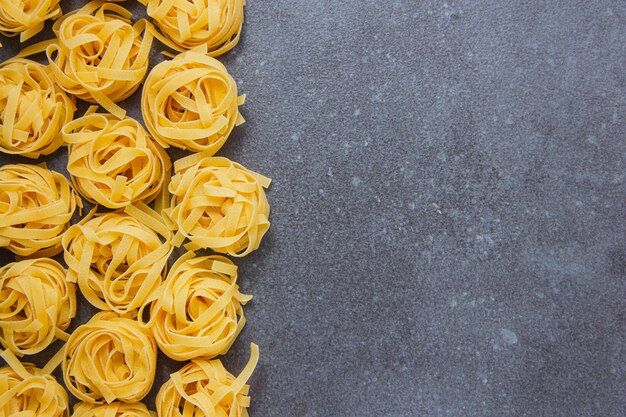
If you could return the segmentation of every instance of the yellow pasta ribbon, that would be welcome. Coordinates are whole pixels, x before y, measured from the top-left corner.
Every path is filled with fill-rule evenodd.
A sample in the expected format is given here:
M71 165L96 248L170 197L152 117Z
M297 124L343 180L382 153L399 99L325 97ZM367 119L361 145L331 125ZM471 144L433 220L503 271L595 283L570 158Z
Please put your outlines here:
M240 165L224 157L205 157L201 154L195 154L174 162L175 174L171 180L169 189L172 196L171 207L163 210L166 219L177 233L173 240L174 245L179 246L184 238L189 238L191 242L185 247L189 250L207 248L236 257L243 256L257 249L263 236L269 228L270 207L267 201L264 189L269 186L271 180Z
M206 46L209 55L215 57L224 54L236 46L240 38L240 34L244 19L244 12L245 0L201 0L192 2L185 0L138 0L146 6L148 15L152 17L157 26L166 37L166 45L180 51L194 48L198 46Z
M248 363L240 375L236 378L226 370L220 360L194 360L177 372L170 375L170 379L161 387L156 398L156 404L158 417L249 417L247 409L250 404L249 387L246 383L250 377L258 361L259 353L257 345L251 344L251 356Z
M100 312L93 316L87 323L80 326L72 333L66 345L63 362L63 372L65 384L71 393L80 400L92 404L111 403L116 400L127 402L138 402L147 394L153 383L155 373L157 348L153 337L135 321L130 318L119 316L112 312Z
M24 260L8 264L0 268L0 341L3 346L19 356L39 353L57 339L67 340L68 336L64 331L69 327L71 319L76 316L76 300L74 284L67 282L65 269L57 262L51 259L41 258L40 259Z
M17 362L13 367L7 366L0 368L0 417L28 416L39 417L69 417L69 407L67 394L61 385L50 375L28 363L21 364Z
M188 51L176 56L171 60L162 62L153 68L146 79L142 93L142 116L151 135L165 147L172 146L196 152L204 151L213 156L223 145L234 127L244 122L238 108L244 101L244 96L237 96L237 86L224 65L215 59L195 51Z
M115 103L125 99L135 92L143 80L148 69L150 48L153 40L152 32L147 30L147 22L141 19L131 26L131 13L118 4L101 0L97 0L89 3L79 10L66 14L54 24L53 29L58 40L50 43L45 50L57 82L65 91L89 102L98 104L117 117L122 119L126 112Z
M180 361L201 357L209 359L227 352L245 325L242 304L246 304L253 296L241 294L236 283L237 275L237 267L226 257L214 255L194 258L194 252L188 252L175 263L161 287L153 296L150 308L150 321L143 324L150 328L161 351L171 358ZM137 317L141 320L143 309Z
M82 402L75 405L72 417L155 417L155 413L149 411L145 405L141 403L134 403L114 402L110 404L100 405L95 405Z
M61 251L61 235L64 231L75 210L76 206L82 207L82 202L71 188L69 183L63 175L39 166L24 164L0 166L0 247L5 247L21 256L30 256L36 253L39 256L53 256Z
M70 227L63 237L64 259L68 266L68 281L77 282L85 298L93 305L102 310L112 310L120 314L139 309L160 285L166 272L168 258L172 250L170 232L159 215L143 204L126 207L126 212L116 212L94 215L94 211L79 223Z
M20 41L23 42L40 32L44 26L44 21L48 19L56 19L62 15L62 11L59 5L59 0L0 0L0 33L10 37L20 35Z
M136 120L129 118L119 119L110 114L88 114L63 126L63 139L69 144L67 169L77 190L89 201L110 208L120 208L138 201L150 202L160 193L166 179L166 173L172 168L169 157L162 147L152 139Z
M11 58L0 65L0 151L11 154L17 154L31 158L37 158L41 155L47 155L57 150L64 143L60 131L63 125L72 120L75 110L74 99L68 97L66 93L55 84L51 76L49 68L31 60L16 58Z

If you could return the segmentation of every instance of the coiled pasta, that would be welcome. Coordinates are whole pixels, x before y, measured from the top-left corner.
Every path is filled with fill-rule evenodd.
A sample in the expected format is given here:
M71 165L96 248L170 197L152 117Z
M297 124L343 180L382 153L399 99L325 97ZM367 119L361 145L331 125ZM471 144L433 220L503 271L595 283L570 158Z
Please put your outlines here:
M59 5L59 0L0 0L0 33L10 37L20 35L20 41L23 42L40 32L44 26L44 21L48 19L55 19L61 16L62 11Z
M259 354L257 345L251 344L251 356L248 363L240 375L236 378L226 370L220 360L194 360L177 372L170 375L170 379L161 387L157 395L156 404L158 417L219 417L248 417L247 409L250 404L249 387L246 383L250 377L258 361Z
M180 51L206 45L209 55L216 57L229 51L237 45L244 19L244 12L245 0L201 0L192 2L185 0L139 0L147 6L147 14L153 18L157 26L171 42L167 42L168 46Z
M80 326L72 333L66 345L63 363L63 372L65 384L71 393L82 401L94 404L110 403L116 400L127 402L138 402L148 393L154 380L157 348L152 336L135 321L127 317L121 317L112 312L100 312L93 316L87 323Z
M131 25L130 18L132 14L119 5L101 0L97 0L89 3L79 10L69 13L55 23L53 28L58 40L50 44L45 50L55 77L61 88L81 99L98 104L120 119L125 115L125 111L115 103L125 99L135 92L144 78L148 68L150 48L153 40L153 35L147 28L146 21L142 19Z
M238 97L236 83L222 63L213 58L194 51L188 51L155 66L146 79L142 93L142 116L151 135L164 146L172 146L192 151L205 151L212 156L223 146L234 127L245 121L237 109L244 101L244 96Z
M136 120L129 118L119 119L110 114L88 114L63 126L63 139L69 144L67 169L77 190L89 201L111 208L119 208L138 201L150 202L159 194L168 176L171 166L169 157L160 145L153 140Z
M69 183L63 175L36 165L20 164L0 166L0 247L5 247L21 256L29 256L37 253L38 256L51 256L61 251L61 236L73 214L77 205L82 208L82 203L71 188Z
M190 239L191 243L186 246L189 250L208 248L220 253L226 253L232 256L243 256L258 248L262 238L269 228L270 207L267 201L264 190L270 183L269 179L223 157L207 157L197 154L178 160L175 164L175 174L172 178L169 189L172 195L171 207L163 210L172 228L179 231L173 241L178 246L185 237Z
M0 341L3 346L19 356L34 354L42 351L58 338L67 340L68 336L65 332L76 313L75 285L66 281L66 272L60 264L52 259L41 258L10 263L0 268Z
M15 370L9 366L0 367L0 417L28 416L39 417L69 417L69 407L67 394L61 385L51 376L29 363L20 364L18 362Z
M74 100L69 98L64 91L57 87L50 75L49 68L30 60L18 58L11 58L0 65L0 151L11 154L17 154L31 158L37 158L41 155L47 155L57 150L63 143L63 139L60 133L61 127L66 123L72 120L75 109Z
M68 281L77 282L85 298L96 307L102 310L112 310L120 314L138 309L159 286L166 271L168 257L173 249L170 243L171 233L162 221L161 217L144 205L126 207L126 212L117 212L95 215L93 212L79 223L70 227L63 237L64 259L68 266Z
M175 263L161 287L154 295L150 309L150 320L146 325L150 327L160 349L170 358L181 361L201 357L209 359L227 352L246 323L242 308L253 296L241 294L236 283L237 268L228 258L216 255L194 258L194 252L189 252ZM139 319L143 315L140 310Z
M143 403L134 403L114 402L110 404L100 405L95 405L82 402L75 405L72 417L152 417L156 413L151 413Z

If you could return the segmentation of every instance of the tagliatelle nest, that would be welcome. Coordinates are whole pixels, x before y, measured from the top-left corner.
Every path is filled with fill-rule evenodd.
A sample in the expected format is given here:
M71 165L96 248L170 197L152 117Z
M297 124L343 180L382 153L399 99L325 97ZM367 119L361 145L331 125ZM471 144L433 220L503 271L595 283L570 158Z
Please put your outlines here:
M194 258L194 252L189 252L175 263L161 287L153 296L150 308L150 320L145 324L151 329L159 347L170 358L181 361L201 357L209 359L227 352L246 323L242 308L253 296L241 294L236 283L237 268L228 258L218 255ZM142 311L138 314L141 322Z
M144 205L126 207L126 213L120 212L101 214L93 216L93 212L79 223L70 227L63 237L64 257L69 267L68 280L78 283L82 293L89 302L101 310L112 310L121 314L140 308L152 293L158 289L166 272L167 260L172 250L170 243L171 233L162 221L160 216Z
M82 402L75 405L72 417L155 417L155 413L151 413L143 403L134 403L114 402L110 404L100 405L95 405Z
M66 272L60 264L52 259L42 258L9 263L0 269L0 340L3 346L20 356L34 354L42 351L58 338L67 339L68 335L64 331L69 327L71 319L76 315L76 308L75 285L66 281Z
M64 143L60 131L63 125L72 120L75 109L74 100L69 98L64 91L57 87L50 75L49 68L30 60L18 58L11 58L0 65L0 151L11 154L16 154L31 158L37 158L41 155L47 155L57 150Z
M63 139L69 144L68 155L68 171L77 190L89 201L111 208L119 208L139 201L150 202L161 192L171 167L170 159L161 146L153 140L136 120L129 118L119 119L110 114L88 114L65 125L63 129Z
M250 377L258 361L259 354L257 345L252 344L250 360L239 376L235 377L225 369L220 360L216 359L208 361L200 359L192 361L177 372L170 375L170 379L162 386L157 395L156 404L158 417L218 417L248 417L247 409L250 404L249 387L246 383Z
M93 404L111 403L116 400L127 402L138 402L150 391L155 375L157 348L152 336L133 319L119 316L112 312L99 312L86 323L78 327L71 335L66 345L63 363L63 372L65 384L71 393L81 400Z
M20 35L20 40L22 43L38 33L43 29L45 20L50 19L56 19L62 15L62 11L59 5L59 0L2 0L0 3L0 33L9 37Z
M171 207L163 211L171 227L178 231L173 241L176 246L186 237L192 242L185 247L190 250L209 248L220 253L226 253L232 256L243 256L257 249L263 236L269 228L270 207L267 201L264 190L270 183L269 179L223 157L203 157L200 153L175 161L175 174L172 178L169 189L172 196Z
M64 231L74 212L77 204L82 207L82 203L71 188L67 179L62 175L39 166L26 164L0 166L0 247L4 247L21 256L29 256L36 253L40 256L51 256L61 252L61 235Z
M39 417L69 417L69 407L67 394L61 385L51 376L29 363L19 365L19 361L15 370L8 366L0 367L0 417L28 416Z
M67 92L89 102L98 104L119 118L125 116L125 111L114 103L129 97L140 85L148 69L150 48L153 38L144 19L132 25L130 21L131 13L119 5L101 0L96 0L73 12L69 13L55 23L53 29L58 40L51 43L46 49L46 53L58 84Z
M142 93L142 114L147 127L152 136L164 146L172 146L196 152L203 151L213 155L223 146L234 127L244 122L237 108L245 101L243 96L237 96L237 86L225 67L215 59L195 51L189 51L176 56L171 60L160 63L151 70L145 81Z
M200 0L191 2L187 0L139 0L146 5L148 14L171 43L166 43L171 47L179 50L190 49L202 45L206 45L209 55L215 57L225 53L237 45L244 19L244 12L245 0Z

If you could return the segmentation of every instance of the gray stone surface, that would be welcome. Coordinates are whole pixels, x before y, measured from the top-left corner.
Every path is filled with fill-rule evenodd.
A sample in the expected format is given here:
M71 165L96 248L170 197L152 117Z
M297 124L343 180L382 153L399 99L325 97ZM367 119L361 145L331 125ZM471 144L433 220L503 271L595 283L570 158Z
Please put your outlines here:
M256 296L246 308L248 325L225 360L231 370L238 373L247 359L251 340L261 345L261 361L252 379L252 417L564 416L619 416L626 407L624 316L625 311L624 144L626 9L618 0L526 1L387 1L276 0L247 2L245 33L239 46L223 59L249 98L243 112L248 122L237 129L221 153L275 179L271 188L272 226L260 250L240 261L242 288ZM157 386L180 365L161 360ZM19 47L2 39L2 60ZM61 151L50 159L61 170L65 156ZM81 321L92 310L82 302ZM138 106L138 94L127 104Z

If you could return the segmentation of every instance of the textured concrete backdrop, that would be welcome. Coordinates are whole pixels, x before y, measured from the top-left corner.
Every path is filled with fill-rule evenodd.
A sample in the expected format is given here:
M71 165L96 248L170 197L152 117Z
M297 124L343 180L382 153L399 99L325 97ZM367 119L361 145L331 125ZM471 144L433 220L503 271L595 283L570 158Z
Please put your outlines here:
M273 225L260 250L240 261L242 289L256 296L245 310L249 322L225 362L238 373L247 359L251 340L260 344L262 357L251 382L253 417L566 416L619 416L626 408L625 313L624 143L626 12L624 2L615 0L526 1L518 0L410 1L250 0L241 45L222 58L249 99L243 111L248 122L237 129L221 153L275 179L269 194ZM177 365L161 359L155 391ZM19 49L18 43L3 38L2 60ZM62 150L49 160L62 171L66 156ZM82 302L80 323L93 311ZM127 104L138 106L138 93ZM130 114L141 117L137 106Z

